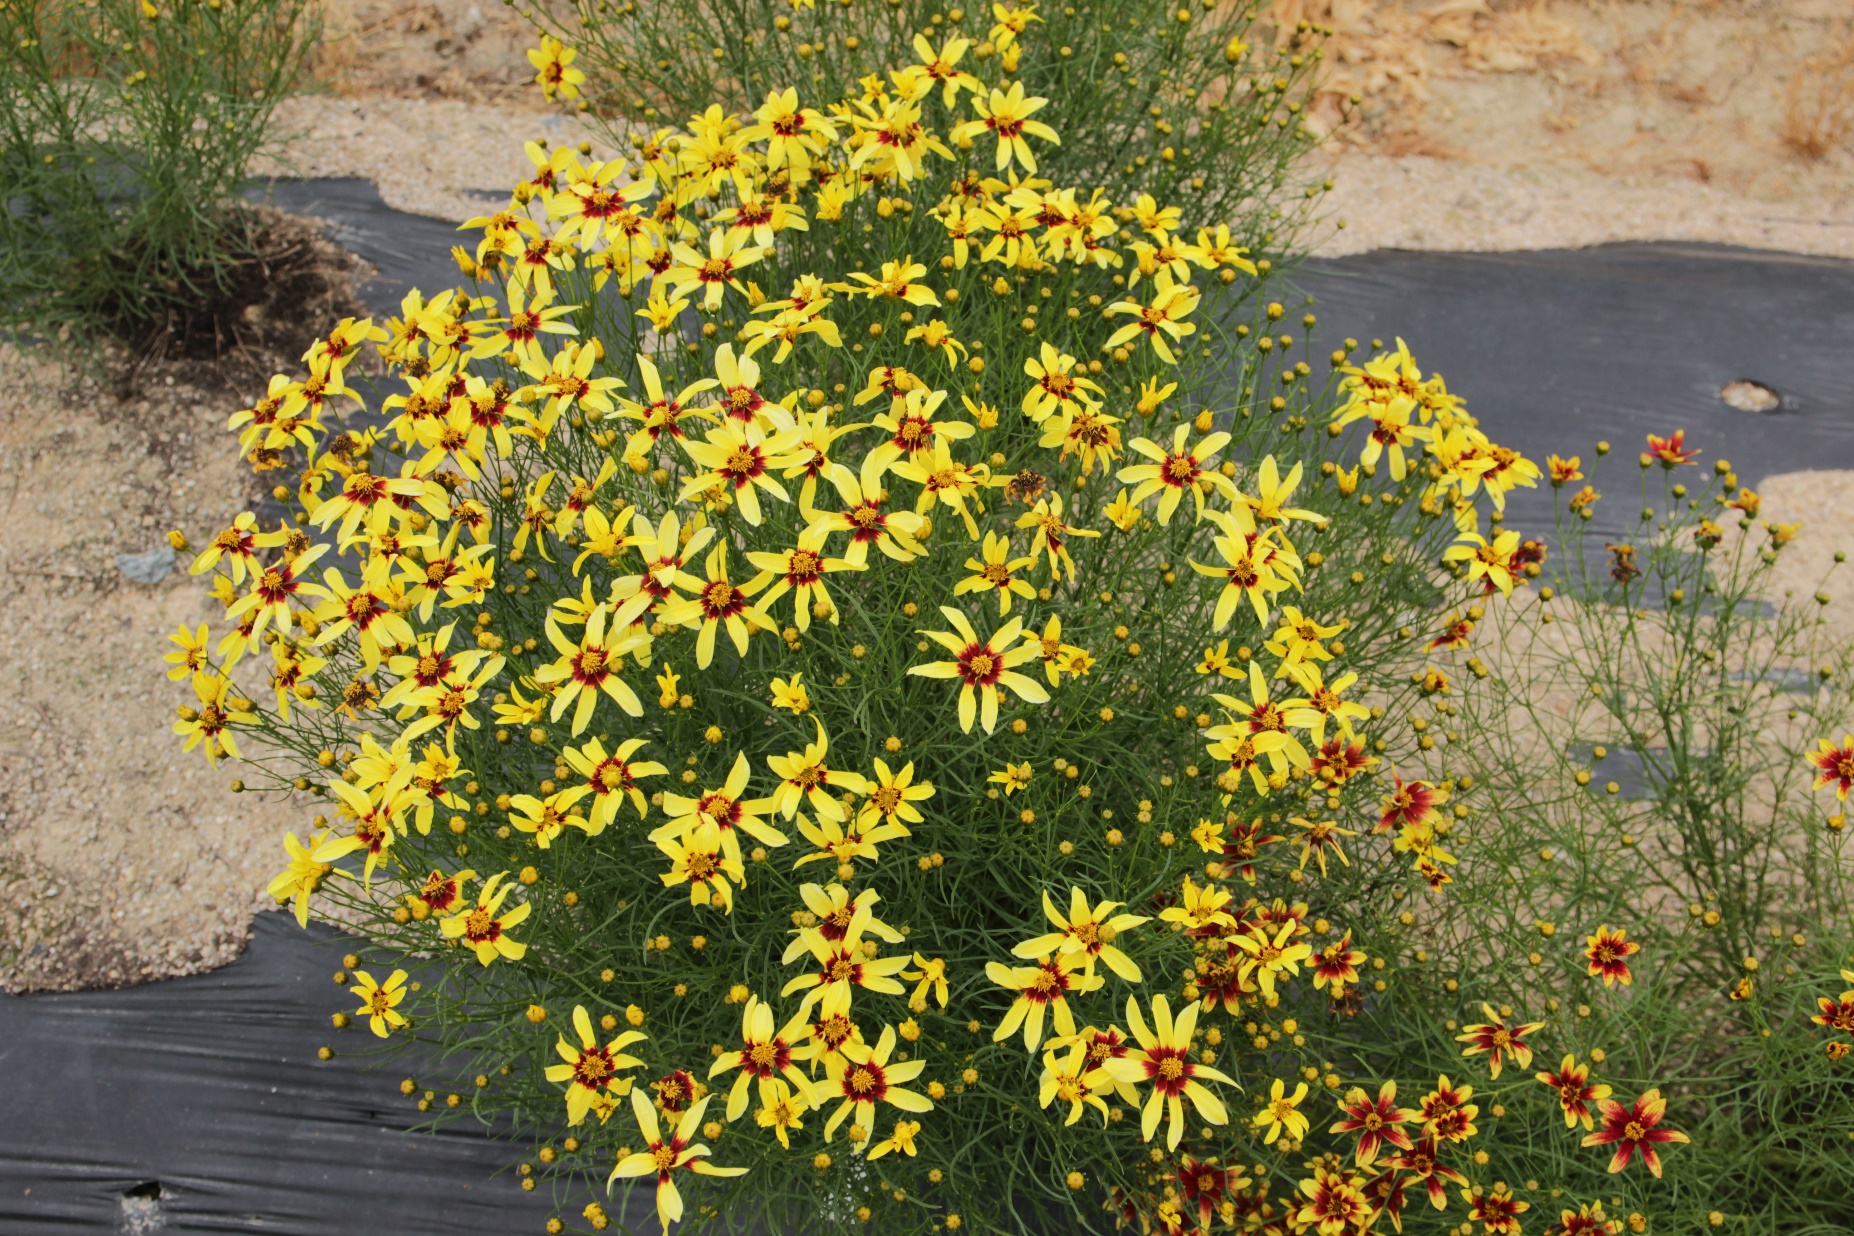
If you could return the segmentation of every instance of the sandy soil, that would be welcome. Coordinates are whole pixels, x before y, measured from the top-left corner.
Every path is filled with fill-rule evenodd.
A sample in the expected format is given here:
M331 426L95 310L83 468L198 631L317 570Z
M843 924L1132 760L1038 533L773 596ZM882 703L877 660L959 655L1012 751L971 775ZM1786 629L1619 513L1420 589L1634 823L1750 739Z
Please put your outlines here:
M0 348L0 668L24 695L0 722L0 988L21 989L111 985L210 968L236 955L278 860L281 831L304 825L303 811L226 793L233 772L183 753L168 730L180 691L160 674L168 631L213 617L197 583L179 572L150 587L123 579L115 555L154 548L171 526L202 540L237 512L246 477L221 426L242 393L207 372L172 366L127 400L11 347ZM1708 240L1854 258L1854 14L1843 0L1408 0L1276 0L1281 19L1314 18L1337 29L1328 103L1357 93L1362 121L1336 135L1325 155L1336 183L1319 249L1331 255L1378 248L1495 249L1572 246L1624 239ZM398 208L461 222L528 171L523 140L586 141L578 121L535 106L524 24L505 7L476 0L329 0L330 37L317 65L330 92L290 102L280 118L289 139L264 171L280 175L369 177ZM1854 548L1854 473L1804 473L1762 480L1767 517L1806 524L1783 561L1784 587L1812 594L1837 548ZM1854 636L1854 607L1830 607L1837 632Z

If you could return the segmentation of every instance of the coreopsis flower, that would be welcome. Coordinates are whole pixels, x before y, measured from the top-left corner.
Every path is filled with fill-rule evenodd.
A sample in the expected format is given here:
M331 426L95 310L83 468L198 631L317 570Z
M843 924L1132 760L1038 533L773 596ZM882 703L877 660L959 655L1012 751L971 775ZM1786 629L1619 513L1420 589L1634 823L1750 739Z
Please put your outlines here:
M1417 1112L1396 1106L1396 1082L1391 1080L1382 1083L1375 1100L1361 1088L1355 1087L1347 1091L1340 1104L1344 1116L1327 1130L1335 1134L1358 1134L1354 1160L1360 1168L1369 1168L1375 1163L1382 1148L1388 1145L1407 1152L1413 1148L1409 1135L1401 1127L1417 1118Z
M1153 1088L1142 1111L1142 1137L1150 1142L1163 1116L1169 1115L1167 1147L1176 1150L1184 1131L1184 1098L1189 1098L1198 1115L1212 1124L1227 1124L1227 1111L1218 1096L1203 1085L1203 1079L1235 1085L1231 1078L1194 1058L1191 1051L1199 1006L1190 1003L1173 1019L1166 995L1152 997L1153 1025L1149 1028L1134 997L1128 996L1127 1017L1138 1047L1106 1060L1103 1066L1114 1080L1130 1084L1149 1083Z
M1277 678L1291 673L1294 667L1309 661L1330 661L1332 656L1323 643L1346 629L1343 622L1325 626L1305 615L1297 607L1284 606L1280 619L1281 624L1263 647L1283 660L1276 672Z
M872 762L875 775L872 786L858 811L858 826L866 829L877 821L887 824L921 822L924 818L912 804L933 797L936 791L934 786L925 780L915 783L914 778L914 765L911 760L899 773L893 773L883 759L875 758Z
M499 957L513 962L526 955L527 945L510 939L507 933L527 919L533 907L525 901L503 914L502 907L515 885L500 885L507 873L503 872L490 877L479 891L476 904L439 921L444 938L460 941L474 953L480 964L486 967Z
M1033 766L1026 761L1018 765L1007 764L1003 769L992 772L987 779L989 783L1001 785L1006 798L1019 790L1027 788L1034 775Z
M1092 974L1097 958L1123 980L1134 983L1142 982L1141 970L1113 942L1121 933L1150 921L1149 917L1130 914L1112 914L1123 903L1104 900L1091 908L1086 894L1077 886L1073 886L1067 916L1057 910L1046 890L1042 898L1046 917L1058 930L1019 944L1012 949L1013 955L1022 958L1033 958L1054 952L1058 957L1083 958L1088 974Z
M884 1102L904 1112L917 1114L933 1110L932 1100L902 1087L923 1072L927 1061L919 1059L890 1063L897 1042L894 1026L886 1026L875 1047L854 1040L845 1042L830 1067L828 1085L817 1087L820 1095L828 1094L831 1099L840 1097L844 1100L825 1125L825 1138L828 1143L847 1116L855 1112L855 1126L864 1131L857 1143L858 1150L867 1145L873 1127L876 1104Z
M745 870L738 858L727 853L721 831L712 821L704 820L700 825L676 838L669 836L653 837L658 847L672 862L671 870L659 876L666 888L686 883L690 886L690 903L696 906L708 905L731 913L734 886L744 886Z
M1845 802L1854 786L1854 735L1845 735L1838 747L1826 738L1819 739L1817 750L1807 753L1807 759L1817 769L1812 786L1817 790L1834 785L1837 800Z
M941 319L935 318L909 329L903 341L910 343L919 342L929 350L941 352L948 367L958 364L966 356L967 347L953 336L951 327Z
M622 741L608 756L600 739L594 738L578 748L568 746L563 749L563 758L570 767L585 779L585 788L594 795L593 806L584 826L588 836L597 836L615 820L622 801L627 795L640 818L648 813L646 798L635 782L641 777L666 775L668 769L659 762L630 758L646 743L642 738Z
M1083 675L1094 662L1086 650L1062 641L1061 617L1052 615L1040 636L1029 636L1038 643L1044 664L1046 678L1052 687L1060 685L1060 676L1064 671L1076 676Z
M792 183L804 186L811 178L811 168L837 135L833 122L816 109L800 107L796 89L789 88L783 91L769 91L763 104L753 114L759 123L743 130L741 136L749 142L766 141L766 171L771 172L785 169Z
M194 560L189 569L190 574L201 574L213 569L222 561L227 562L227 570L234 584L243 585L247 571L258 571L255 540L258 534L256 516L249 512L242 512L236 516L230 526L217 534Z
M1114 500L1103 508L1103 514L1123 533L1132 531L1138 524L1142 516L1138 504L1131 501L1127 489L1121 488Z
M668 1139L661 1134L656 1111L641 1089L633 1089L631 1095L633 1112L646 1148L619 1161L608 1179L608 1186L619 1177L638 1177L656 1174L656 1206L659 1223L666 1230L683 1216L683 1202L673 1174L685 1168L698 1174L719 1177L732 1177L744 1174L749 1169L742 1167L721 1168L706 1161L711 1151L706 1145L692 1142L702 1125L708 1098L700 1099L682 1113Z
M776 428L770 436L758 421L744 422L728 419L707 433L704 443L685 438L680 444L702 470L685 481L680 496L684 501L715 488L730 496L748 522L757 526L763 519L758 490L784 501L791 501L786 489L771 475L775 460L798 442L797 428Z
M579 1126L590 1111L598 1110L602 1123L614 1108L609 1099L622 1097L631 1092L634 1079L619 1076L621 1071L642 1066L643 1060L624 1054L624 1049L647 1038L639 1031L627 1031L619 1034L603 1047L598 1045L590 1015L583 1006L576 1005L571 1017L579 1042L577 1047L562 1034L557 1038L556 1051L564 1063L548 1066L543 1073L548 1081L569 1083L564 1097L569 1125Z
M1199 1231L1209 1231L1214 1217L1235 1205L1232 1200L1253 1183L1240 1166L1221 1167L1212 1162L1198 1160L1187 1153L1181 1157L1176 1173L1183 1204L1187 1210L1196 1210Z
M692 832L705 822L714 824L720 830L725 854L737 866L740 859L739 833L743 832L765 845L776 847L787 843L788 837L761 818L773 808L770 799L748 799L744 797L751 775L750 766L744 751L738 753L722 788L704 791L695 799L673 793L665 793L662 807L669 820L647 836L653 843Z
M648 356L639 354L637 363L648 402L638 402L619 396L619 417L640 422L640 427L627 440L625 451L628 456L641 454L666 436L676 441L685 437L684 422L692 418L712 424L715 416L707 409L693 405L694 397L719 385L715 378L701 378L684 387L673 397L666 394L658 369Z
M992 11L996 22L988 32L988 39L1001 51L1007 51L1015 44L1031 22L1043 22L1042 18L1036 13L1034 4L1008 7L1001 3L993 2Z
M1227 875L1232 868L1248 883L1255 883L1255 862L1261 849L1267 845L1285 841L1285 836L1266 832L1261 817L1245 822L1239 822L1227 826L1230 831L1221 841L1219 858Z
M808 1013L815 1004L825 1017L849 1012L853 987L898 996L906 990L892 977L910 965L910 954L877 959L867 953L858 937L869 923L866 906L857 912L862 921L836 940L815 929L801 934L787 950L785 960L790 961L795 955L809 952L817 967L790 979L781 990L782 997L806 990L800 1013Z
M1603 923L1595 933L1587 937L1584 953L1587 960L1587 975L1602 977L1607 988L1619 982L1626 987L1632 984L1632 976L1627 959L1642 950L1639 943L1628 941L1626 929L1611 930Z
M601 693L613 699L628 716L641 717L644 709L634 690L620 676L625 655L644 644L644 637L630 626L607 630L609 608L602 604L591 609L578 643L567 638L550 612L545 625L545 633L560 655L559 659L534 671L537 684L559 683L549 714L557 722L570 708L574 711L570 731L577 737L591 720Z
M293 832L285 833L284 844L290 864L267 884L267 891L279 906L293 902L293 913L301 927L307 928L311 896L328 877L347 874L334 866L334 861L362 847L363 843L355 837L336 837L329 829L310 835L307 845L299 841Z
M1463 1026L1464 1033L1456 1036L1456 1040L1468 1044L1462 1051L1464 1057L1487 1052L1490 1076L1497 1081L1506 1057L1510 1056L1515 1065L1521 1069L1530 1068L1532 1052L1524 1037L1544 1028L1545 1023L1528 1023L1509 1026L1502 1022L1497 1012L1490 1005L1483 1003L1482 1008L1488 1022Z
M242 760L232 729L233 724L253 725L259 721L252 702L234 693L232 683L216 671L205 670L193 674L191 681L198 708L183 707L179 711L179 718L172 727L174 733L185 737L183 751L191 751L198 745L214 767L221 754Z
M1305 1200L1291 1216L1297 1227L1318 1232L1320 1236L1341 1236L1345 1233L1363 1230L1371 1221L1372 1213L1370 1204L1354 1173L1330 1170L1325 1164L1315 1163L1313 1176L1300 1181L1298 1187Z
M925 959L918 952L912 957L917 970L901 972L900 978L918 983L910 998L910 1006L918 1011L925 1008L927 995L931 989L942 1011L947 1007L949 991L945 959Z
M736 586L728 578L726 561L727 545L720 542L709 554L705 562L706 579L679 570L676 576L677 585L693 592L691 597L678 597L664 606L659 617L668 626L700 626L697 641L697 666L706 670L713 658L717 630L724 626L739 656L745 657L751 629L771 629L777 625L771 618L749 604L749 599L765 586L756 579Z
M942 88L942 103L949 108L955 106L959 89L963 88L976 97L982 88L980 81L972 75L956 68L957 64L971 45L971 39L949 38L937 52L924 34L916 34L912 44L919 61L902 69L900 74L912 83L910 90L917 97L931 92L936 83Z
M1472 1122L1480 1108L1466 1101L1473 1095L1473 1086L1455 1086L1447 1075L1440 1075L1435 1089L1424 1095L1418 1106L1425 1135L1447 1142L1465 1141L1479 1131Z
M288 630L294 620L291 604L314 599L326 599L326 590L308 580L308 569L331 547L324 543L311 545L259 571L253 570L250 591L227 607L226 618L241 625L248 620L250 625L244 636L249 642L258 639L267 625L273 623L281 630Z
M911 830L900 824L882 824L866 831L856 821L842 822L838 819L821 815L815 824L800 810L796 817L799 833L816 848L816 852L800 857L794 864L794 868L816 861L831 861L838 864L840 876L858 857L875 863L880 857L878 846L880 842L911 835Z
M926 171L925 158L930 152L949 159L953 157L951 150L920 123L921 108L905 98L885 101L879 110L868 101L856 100L850 119L856 130L850 166L863 174L879 177L892 174L904 184L923 177ZM834 181L830 189L844 190ZM818 215L825 217L822 203Z
M802 802L807 802L822 818L837 821L847 819L847 812L842 803L828 792L833 788L863 797L870 792L869 782L861 774L827 766L828 739L820 720L814 717L817 733L816 741L808 744L803 752L789 752L782 756L767 756L768 769L781 779L771 797L771 808L790 820ZM909 835L905 829L892 835Z
M1614 1100L1603 1100L1600 1105L1601 1127L1585 1136L1581 1144L1585 1146L1614 1145L1615 1149L1607 1170L1612 1174L1622 1172L1637 1155L1655 1178L1662 1176L1662 1167L1655 1146L1665 1144L1686 1143L1690 1140L1685 1133L1661 1127L1667 1106L1658 1089L1650 1089L1628 1107Z
M914 281L928 274L926 265L915 262L910 254L899 261L884 261L879 275L874 276L862 271L850 271L846 278L857 282L843 284L837 289L852 295L864 295L874 299L893 299L917 306L940 306L939 298L927 285Z
M1071 583L1076 580L1076 566L1067 545L1070 537L1099 538L1100 531L1069 526L1064 521L1064 500L1060 494L1052 493L1037 500L1034 506L1017 520L1015 527L1035 529L1029 552L1032 558L1045 554L1052 579L1060 578L1062 565L1066 563Z
M1036 681L1016 671L1015 667L1040 655L1040 645L1034 639L1021 642L1022 621L1014 618L991 636L981 641L963 613L946 605L940 609L955 632L924 630L918 632L954 654L956 660L935 662L910 667L909 674L923 677L962 680L957 712L963 732L969 732L976 716L988 734L996 729L1001 686L1034 705L1048 702L1048 692Z
M982 559L967 558L964 568L974 573L955 583L954 594L958 596L981 591L995 591L998 595L1000 617L1010 612L1013 595L1034 600L1037 588L1016 573L1037 563L1035 554L1012 559L1009 538L987 531L982 548Z
M1033 176L1037 169L1034 156L1025 138L1031 136L1060 145L1059 135L1048 125L1029 118L1049 103L1046 98L1025 95L1022 81L1015 81L1008 92L995 87L990 92L989 99L983 99L974 91L969 103L979 118L956 126L949 135L956 141L966 141L987 132L994 134L997 140L995 164L997 170L1002 171L1015 161Z
M1488 592L1497 588L1509 596L1517 580L1519 565L1515 559L1522 538L1514 531L1501 531L1490 541L1476 530L1473 508L1463 508L1458 520L1458 543L1445 550L1442 556L1445 562L1465 564L1467 582L1485 580Z
M812 617L814 595L818 604L829 607L830 622L839 623L839 611L832 601L824 580L825 574L863 569L846 559L825 557L824 545L829 529L814 524L799 531L797 543L793 548L777 552L748 551L747 558L760 572L751 583L766 590L756 606L760 612L770 614L770 605L788 592L794 593L794 620L799 631L808 631Z
M1616 1236L1622 1225L1607 1218L1601 1201L1579 1205L1577 1210L1565 1209L1560 1212L1558 1223L1547 1227L1543 1236Z
M796 1092L783 1079L775 1078L768 1085L764 1093L763 1105L755 1111L755 1119L761 1128L771 1128L783 1147L790 1150L789 1130L802 1130L803 1124L800 1118L811 1109L806 1096L810 1091Z
M447 875L443 870L434 869L425 879L418 892L413 895L415 918L418 907L422 906L426 916L435 914L441 916L450 913L462 901L464 885L475 878L476 874L471 868Z
M405 1026L408 1020L396 1010L408 992L405 985L408 976L405 970L395 969L382 985L369 972L357 969L352 972L353 983L352 992L362 1003L353 1016L368 1018L369 1027L377 1037L387 1038L391 1030Z
M1066 461L1071 454L1079 455L1081 465L1080 476L1085 477L1092 473L1098 459L1105 475L1121 451L1121 434L1119 428L1119 418L1084 408L1065 421L1053 418L1045 423L1044 432L1038 443L1041 447L1060 450L1059 461Z
M1182 883L1179 904L1166 907L1160 914L1161 921L1183 923L1188 930L1198 933L1207 933L1220 927L1235 928L1238 922L1225 908L1233 898L1231 894L1213 884L1196 885L1188 872Z
M1034 381L1023 398L1022 411L1032 421L1040 425L1053 417L1067 421L1083 410L1098 408L1104 393L1100 385L1089 378L1086 367L1048 342L1042 342L1039 355L1026 357L1022 371Z
M1327 875L1327 857L1329 853L1337 857L1343 865L1351 866L1340 839L1357 835L1355 831L1342 828L1334 821L1315 821L1292 815L1288 822L1294 827L1303 831L1295 837L1301 854L1296 870L1303 870L1310 857L1316 860L1322 877Z
M1105 981L1093 974L1091 961L1078 954L1044 954L1035 957L1035 965L1028 967L1008 967L997 962L987 963L986 975L995 983L1019 994L993 1033L993 1042L1005 1041L1021 1028L1027 1051L1033 1053L1042 1040L1046 1013L1053 1019L1056 1031L1064 1037L1075 1034L1075 1026L1068 1000L1069 993L1084 993L1099 989Z
M1386 1166L1408 1174L1409 1182L1423 1185L1433 1206L1438 1212L1447 1208L1447 1184L1465 1187L1468 1181L1460 1172L1442 1163L1440 1159L1440 1146L1435 1136L1426 1136L1416 1142L1412 1149L1388 1161Z
M515 830L532 835L537 846L544 850L550 848L552 841L563 833L568 824L583 828L585 820L579 809L571 805L592 791L588 785L581 784L566 787L542 799L527 794L511 796L509 822Z
M1566 1128L1574 1128L1580 1121L1587 1131L1592 1129L1591 1105L1606 1099L1612 1094L1611 1087L1606 1084L1590 1082L1590 1066L1577 1063L1574 1055L1567 1054L1563 1058L1556 1073L1548 1071L1535 1074L1536 1080L1554 1091L1565 1120Z
M341 492L317 505L310 517L311 524L324 530L335 524L337 540L344 545L351 543L362 526L370 534L382 531L390 521L400 520L407 512L395 499L405 499L435 519L447 519L449 514L445 491L438 484L414 476L386 477L355 470L346 477Z
M1091 1106L1098 1110L1105 1126L1108 1119L1108 1107L1098 1092L1103 1088L1113 1088L1112 1079L1102 1070L1089 1066L1088 1045L1078 1038L1070 1040L1068 1054L1065 1060L1054 1047L1045 1054L1043 1071L1039 1080L1039 1107L1048 1108L1053 1101L1061 1100L1070 1106L1064 1125L1071 1126L1079 1120L1085 1107Z
M918 1156L915 1141L922 1127L919 1121L898 1120L895 1124L892 1136L871 1147L865 1158L872 1161L894 1152L902 1152L911 1157Z
M1216 468L1205 464L1231 440L1228 432L1209 433L1187 449L1186 442L1192 426L1178 425L1169 451L1145 437L1135 438L1127 446L1153 462L1121 468L1116 475L1119 481L1137 484L1129 500L1137 506L1155 493L1159 494L1158 519L1162 526L1167 526L1186 492L1193 497L1197 518L1203 519L1207 493L1215 491L1231 502L1241 500L1235 485ZM1254 530L1253 518L1246 518L1238 523L1244 535Z
M726 1052L716 1057L708 1075L711 1079L731 1069L740 1070L729 1092L727 1118L731 1122L745 1113L749 1099L749 1082L756 1082L762 1106L772 1106L779 1098L773 1083L783 1077L808 1105L813 1098L809 1081L793 1062L792 1050L806 1024L802 1016L792 1019L784 1028L776 1029L771 1006L749 994L742 1017L742 1045L739 1050Z
M1253 977L1266 997L1275 995L1277 981L1291 978L1299 973L1300 963L1312 956L1311 944L1293 939L1300 929L1296 922L1287 922L1271 934L1267 924L1251 924L1248 932L1230 937L1230 943L1249 955L1240 966L1245 977Z
M802 715L811 709L811 702L808 690L801 680L802 674L794 672L789 679L775 678L771 681L772 704L775 708L791 712L795 716Z
M1492 1191L1484 1193L1478 1190L1465 1188L1461 1190L1463 1198L1469 1205L1469 1219L1483 1224L1483 1231L1489 1236L1518 1236L1521 1229L1518 1216L1531 1208L1530 1204L1514 1197L1504 1182L1496 1182Z
M1197 330L1195 323L1184 321L1199 305L1201 294L1194 284L1174 282L1169 271L1161 270L1156 277L1156 290L1150 304L1144 305L1132 300L1117 301L1104 311L1108 315L1133 314L1137 320L1122 326L1103 345L1110 350L1144 334L1159 357L1167 363L1177 363L1169 342L1178 342Z
M702 289L703 307L710 312L718 311L726 291L731 288L744 296L746 292L740 277L741 271L764 256L769 250L748 243L750 236L718 225L710 231L706 255L687 243L678 242L670 248L675 264L663 272L661 278L677 296Z
M540 47L527 50L527 59L537 71L534 81L541 86L544 97L550 101L558 97L568 99L578 98L578 87L584 83L585 75L581 70L570 67L578 52L551 36L543 36Z
M1574 513L1587 518L1592 513L1595 503L1601 499L1601 494L1589 485L1585 485L1572 495L1567 504L1570 510Z
M326 601L310 613L323 627L313 643L321 648L351 634L360 652L364 671L373 672L381 662L383 648L395 649L416 643L416 631L397 605L405 596L390 575L390 561L377 555L369 559L355 585L350 586L341 571L331 567L324 572Z
M1281 548L1275 530L1269 528L1252 537L1229 512L1209 510L1203 512L1223 533L1213 538L1213 544L1223 559L1225 565L1209 566L1188 558L1191 567L1199 574L1224 581L1213 615L1213 628L1219 632L1225 629L1245 598L1257 616L1257 623L1266 627L1273 596L1293 585L1292 573L1285 573L1278 557Z
M1311 661L1285 664L1286 673L1305 691L1304 706L1314 716L1307 728L1313 743L1322 748L1327 746L1326 725L1329 718L1337 721L1342 739L1350 739L1354 735L1353 722L1368 720L1371 712L1365 705L1343 698L1343 692L1358 683L1357 672L1346 672L1329 684L1325 683L1322 668ZM1316 773L1320 770L1317 756L1312 766Z
M916 539L926 523L920 514L906 510L890 511L884 509L885 493L881 478L888 464L873 450L863 460L858 475L841 465L834 465L829 477L846 506L843 512L805 511L813 527L828 532L847 532L852 541L843 559L859 569L866 565L869 545L874 544L886 557L906 563L924 551Z
M1448 801L1449 793L1447 788L1422 781L1404 782L1400 775L1393 772L1394 789L1392 794L1382 799L1383 810L1373 832L1381 834L1405 828L1432 825L1440 818L1439 807Z
M1677 430L1665 439L1651 434L1647 436L1648 454L1643 456L1644 463L1658 461L1662 467L1670 470L1674 467L1691 464L1701 452L1697 449L1687 451L1684 447L1684 430Z

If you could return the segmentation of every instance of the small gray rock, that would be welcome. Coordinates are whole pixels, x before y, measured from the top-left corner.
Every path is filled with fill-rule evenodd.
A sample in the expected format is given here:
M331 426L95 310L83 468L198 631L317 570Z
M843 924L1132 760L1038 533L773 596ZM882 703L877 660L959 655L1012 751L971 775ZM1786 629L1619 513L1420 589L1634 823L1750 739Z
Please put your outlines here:
M116 562L123 574L133 582L150 585L157 584L169 574L175 563L175 552L170 544L162 544L143 553L117 555Z

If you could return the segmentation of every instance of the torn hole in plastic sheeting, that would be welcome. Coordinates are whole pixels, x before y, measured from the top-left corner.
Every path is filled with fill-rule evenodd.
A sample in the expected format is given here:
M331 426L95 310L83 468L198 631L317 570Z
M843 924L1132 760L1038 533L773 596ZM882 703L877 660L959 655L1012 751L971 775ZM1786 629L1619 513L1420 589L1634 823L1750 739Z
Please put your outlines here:
M1776 391L1761 382L1749 379L1739 379L1725 383L1719 392L1720 398L1729 406L1740 411L1760 413L1774 413L1781 410L1783 401Z

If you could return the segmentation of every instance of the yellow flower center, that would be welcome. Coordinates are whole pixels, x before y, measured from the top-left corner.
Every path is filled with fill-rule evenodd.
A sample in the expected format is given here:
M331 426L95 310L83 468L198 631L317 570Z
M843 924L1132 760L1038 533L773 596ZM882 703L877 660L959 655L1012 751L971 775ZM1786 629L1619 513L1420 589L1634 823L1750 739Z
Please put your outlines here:
M1169 1057L1162 1061L1159 1071L1160 1076L1168 1081L1176 1081L1184 1075L1184 1064L1178 1057Z

